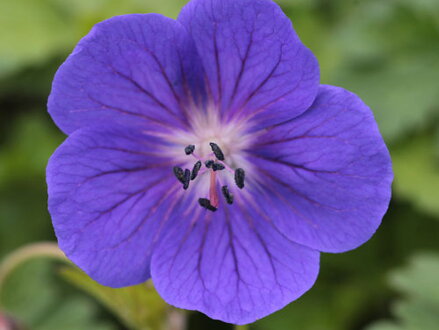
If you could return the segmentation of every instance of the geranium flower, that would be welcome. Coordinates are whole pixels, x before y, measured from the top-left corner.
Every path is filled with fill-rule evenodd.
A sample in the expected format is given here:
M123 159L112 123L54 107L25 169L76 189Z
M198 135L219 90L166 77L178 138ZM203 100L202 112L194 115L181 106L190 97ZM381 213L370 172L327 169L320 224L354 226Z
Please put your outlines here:
M182 11L178 19L174 20L155 14L118 16L98 24L79 43L55 76L48 106L52 118L68 137L51 158L47 170L49 208L60 247L72 261L98 282L111 287L129 286L152 279L157 290L168 303L181 308L198 310L213 318L237 324L249 323L279 309L299 297L313 285L319 271L319 252L341 252L353 249L367 241L375 232L389 204L392 173L389 155L370 110L356 95L338 87L319 85L319 67L314 55L300 41L289 20L275 3L267 0L192 0Z

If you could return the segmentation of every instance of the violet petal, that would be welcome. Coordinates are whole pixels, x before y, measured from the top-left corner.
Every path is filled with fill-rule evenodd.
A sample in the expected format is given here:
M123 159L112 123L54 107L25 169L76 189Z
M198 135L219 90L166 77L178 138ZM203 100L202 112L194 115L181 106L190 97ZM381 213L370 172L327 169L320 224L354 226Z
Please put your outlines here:
M256 127L277 123L298 116L310 106L316 96L319 82L319 67L316 59L309 49L302 44L294 30L291 22L275 2L264 0L192 0L181 11L178 21L186 26L194 39L208 78L209 91L225 117L235 116L253 118Z
M316 100L309 110L299 117L287 123L273 127L260 137L250 156L257 168L264 188L254 193L260 207L259 211L269 216L282 232L291 239L299 243L324 252L341 252L355 248L367 241L376 231L388 206L391 194L392 173L390 155L379 132L371 111L356 95L341 88L330 86L321 86Z

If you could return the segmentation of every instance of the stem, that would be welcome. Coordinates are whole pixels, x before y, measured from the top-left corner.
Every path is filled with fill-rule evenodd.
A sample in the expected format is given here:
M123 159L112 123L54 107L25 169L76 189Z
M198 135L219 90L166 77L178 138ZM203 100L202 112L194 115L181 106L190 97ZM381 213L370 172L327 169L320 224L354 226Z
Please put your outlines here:
M40 242L38 243L30 244L16 250L8 255L0 264L0 293L6 279L11 272L18 266L22 263L30 259L41 257L45 257L57 259L65 262L69 262L62 251L58 247L56 243L48 242Z
M249 330L249 325L236 325L235 328L235 330Z

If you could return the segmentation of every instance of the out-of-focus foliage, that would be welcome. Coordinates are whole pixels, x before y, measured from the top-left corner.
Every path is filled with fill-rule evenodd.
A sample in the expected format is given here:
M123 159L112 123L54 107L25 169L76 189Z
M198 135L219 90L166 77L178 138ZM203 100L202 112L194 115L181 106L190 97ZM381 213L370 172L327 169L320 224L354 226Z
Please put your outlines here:
M433 134L424 133L421 135L412 137L402 144L395 148L392 154L395 176L398 178L395 183L395 190L403 197L410 199L423 210L436 214L439 221L439 172L438 168L439 158L439 146Z
M12 131L8 138L7 144L0 150L0 181L4 184L20 180L31 180L37 176L43 175L48 158L56 147L62 142L62 135L54 132L44 113L37 113L40 111L31 111L28 115L20 117L13 123Z
M124 324L131 329L145 329L156 330L165 329L166 323L166 315L169 308L167 304L163 301L154 289L151 282L134 286L116 289L103 286L94 281L84 273L78 269L73 267L65 267L62 271L63 277L81 289L95 297L99 301L111 310L115 315L119 317Z
M135 13L162 12L174 17L178 14L178 8L186 2L181 0L171 1L134 0L19 0L0 2L0 22L1 26L0 37L0 44L9 46L0 48L0 75L12 72L24 65L28 65L43 61L52 56L69 51L74 45L95 23L116 15Z
M429 325L438 325L439 273L437 262L439 251L439 85L439 0L277 0L290 17L301 39L317 56L321 65L322 83L338 85L356 92L372 109L391 152L395 174L393 201L381 227L371 241L355 251L339 255L322 255L321 273L315 287L302 298L276 313L251 325L250 329L271 330L352 330L356 329L391 330L429 330ZM185 0L16 0L0 2L0 258L28 242L55 239L46 207L45 164L53 151L64 138L46 113L46 102L52 78L56 70L77 42L97 22L115 15L154 12L175 18ZM0 297L1 307L32 329L100 329L141 328L140 324L158 325L162 320L164 304L153 299L142 286L120 290L101 287L73 268L60 268L53 262L36 260L23 265L10 276ZM231 329L227 325L209 320L198 313L191 313L188 329ZM132 311L138 297L145 314ZM407 267L401 269L413 255L417 255ZM416 254L428 250L433 254Z
M367 328L367 330L437 330L439 323L439 290L437 274L439 274L439 255L420 254L413 257L410 264L404 269L399 271L395 271L390 278L390 282L392 286L403 294L403 297L394 304L393 311L399 320L394 322L390 321L381 321Z
M385 139L392 142L409 130L420 128L428 122L434 111L438 111L439 99L439 88L436 81L439 70L439 24L426 12L411 11L407 1L365 1L355 8L343 24L339 26L335 36L337 48L342 50L344 55L342 60L341 67L334 72L335 81L348 87L362 96L374 111Z
M53 261L39 259L26 262L16 268L5 280L2 287L0 298L0 307L16 318L26 327L30 329L41 330L57 330L61 329L72 330L112 330L117 328L108 321L99 319L99 310L96 305L90 298L73 291L63 286L57 277L52 264Z
M0 257L9 250L34 240L45 240L53 237L49 218L46 210L45 173L45 167L48 158L56 147L63 140L62 135L55 130L45 114L40 111L31 110L25 114L15 117L11 124L4 128L10 132L4 142L0 147Z

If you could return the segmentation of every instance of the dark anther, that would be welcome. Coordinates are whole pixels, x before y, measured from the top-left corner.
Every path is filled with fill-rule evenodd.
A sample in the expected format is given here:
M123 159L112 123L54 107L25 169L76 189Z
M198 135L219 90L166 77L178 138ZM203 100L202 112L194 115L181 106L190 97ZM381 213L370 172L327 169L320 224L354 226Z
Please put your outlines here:
M223 164L219 163L214 162L216 163L212 164L212 167L213 171L216 171L225 169L225 166Z
M198 173L201 168L202 164L201 161L197 161L194 165L191 173L191 180L193 180L197 177Z
M245 188L244 187L245 175L245 171L241 168L239 168L235 170L235 174L234 177L236 185L241 189Z
M189 169L185 169L184 174L183 189L186 190L188 189L191 177L191 171Z
M200 206L201 206L206 209L211 211L214 212L218 209L217 208L211 205L210 200L205 198L199 198L198 203L199 201Z
M184 184L184 172L182 168L175 166L173 169L174 174L179 181Z
M208 160L205 162L205 166L208 168L211 168L215 162L212 160Z
M222 186L221 190L223 194L223 195L226 200L228 204L233 204L234 197L233 194L231 194L227 186L225 185L226 186Z
M195 145L189 145L185 147L185 154L188 155L192 154L193 153L195 149Z
M225 159L224 155L222 151L218 145L212 142L209 143L213 152L218 160L224 161Z

